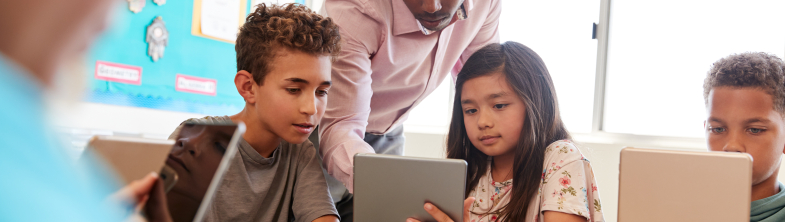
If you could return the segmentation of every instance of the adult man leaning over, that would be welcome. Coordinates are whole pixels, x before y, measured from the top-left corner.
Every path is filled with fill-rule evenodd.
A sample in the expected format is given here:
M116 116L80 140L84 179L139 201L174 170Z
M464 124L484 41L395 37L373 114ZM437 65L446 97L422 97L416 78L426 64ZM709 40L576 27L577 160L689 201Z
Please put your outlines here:
M320 126L320 150L327 172L345 185L348 190L337 204L342 220L351 219L351 193L353 189L353 156L358 153L378 153L402 155L404 142L402 124L406 119L409 111L433 91L450 72L457 74L468 57L475 51L487 44L499 42L498 26L501 9L501 0L327 0L324 5L326 14L335 20L342 32L342 50L332 67L333 89L329 95L330 100Z

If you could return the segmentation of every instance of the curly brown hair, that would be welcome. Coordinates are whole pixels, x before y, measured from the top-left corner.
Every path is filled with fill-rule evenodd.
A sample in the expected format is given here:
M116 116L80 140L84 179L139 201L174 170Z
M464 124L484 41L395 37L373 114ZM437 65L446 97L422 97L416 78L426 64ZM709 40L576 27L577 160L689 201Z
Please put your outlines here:
M338 27L331 18L324 17L314 12L305 6L294 3L279 5L262 3L257 6L256 10L248 15L242 27L236 41L237 71L245 70L252 74L257 84L262 85L264 78L271 70L271 62L276 55L276 51L281 50L280 47L296 50L317 56L322 55L329 55L332 59L340 52L340 37Z
M785 112L785 62L781 59L774 55L762 52L745 52L747 53L734 54L719 60L713 64L704 81L704 99L707 106L708 104L708 97L711 90L716 87L748 88L748 87L761 89L773 97L775 110L781 113Z

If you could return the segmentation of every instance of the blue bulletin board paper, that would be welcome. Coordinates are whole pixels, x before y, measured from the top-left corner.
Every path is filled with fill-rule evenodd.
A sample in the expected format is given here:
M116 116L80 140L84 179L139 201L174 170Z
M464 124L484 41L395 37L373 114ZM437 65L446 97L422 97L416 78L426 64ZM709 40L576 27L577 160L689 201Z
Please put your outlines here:
M234 44L191 35L191 24L194 2L186 0L167 1L164 5L156 5L149 0L142 11L136 14L128 10L127 2L123 1L116 10L114 20L102 36L98 38L87 59L87 66L90 92L85 100L91 102L198 113L209 115L229 115L240 111L244 105L244 101L237 93L233 81L236 70L236 61ZM94 69L98 60L113 63L143 67L141 84L137 85L99 80L94 77ZM145 41L147 27L157 16L161 16L169 33L169 39L162 58L155 62L147 54L148 45ZM217 80L215 96L175 91L175 82L177 74L208 78Z
M245 104L237 92L233 80L236 73L236 57L234 44L193 35L191 34L194 0L176 0L168 1L163 5L154 4L151 0L147 0L146 6L138 13L130 12L126 1L122 1L116 10L113 22L97 40L93 46L87 60L87 66L90 91L84 100L91 102L195 113L210 115L230 115L239 112ZM137 85L96 79L94 70L98 61L142 67L141 84ZM145 41L147 27L155 18L161 16L169 33L168 44L165 49L164 56L155 63L147 53L148 45ZM209 95L176 91L175 86L177 74L216 80L216 95ZM246 1L246 16L250 9L252 1ZM296 0L297 3L304 4L304 0Z

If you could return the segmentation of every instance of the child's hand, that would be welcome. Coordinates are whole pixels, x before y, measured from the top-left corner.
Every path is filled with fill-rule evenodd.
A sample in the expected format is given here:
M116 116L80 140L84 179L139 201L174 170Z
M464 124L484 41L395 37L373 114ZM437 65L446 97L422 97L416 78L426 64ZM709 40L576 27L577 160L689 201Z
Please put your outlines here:
M427 202L424 206L424 209L434 218L439 222L455 222L444 213L432 204ZM464 202L464 209L463 214L464 222L470 221L469 220L470 215L469 210L471 205L475 199L474 197L468 197ZM409 218L406 222L418 222L420 221L413 218Z
M158 179L153 186L150 191L148 200L144 207L144 210L147 216L149 222L172 222L173 220L168 209L168 205L164 188L164 183L162 179Z
M145 177L141 179L133 181L129 184L110 196L108 199L114 203L127 204L135 207L135 209L141 209L143 205L147 200L149 198L149 194L153 186L158 179L158 173L152 172Z
M115 193L110 196L110 201L114 204L126 204L134 206L134 215L138 215L138 212L144 207L146 212L148 215L148 221L153 222L168 222L172 221L169 214L163 189L163 181L160 180L158 174L154 172L152 172L143 178L132 182Z

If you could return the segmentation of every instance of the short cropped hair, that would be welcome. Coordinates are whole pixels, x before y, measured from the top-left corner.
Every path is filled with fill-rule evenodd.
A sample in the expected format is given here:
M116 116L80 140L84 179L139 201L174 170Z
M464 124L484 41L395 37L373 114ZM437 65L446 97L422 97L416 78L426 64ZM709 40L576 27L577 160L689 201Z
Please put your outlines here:
M295 3L280 5L272 4L268 5L263 3L257 6L256 10L248 15L237 37L235 46L237 63L237 71L245 70L251 73L257 84L262 85L264 78L271 70L272 62L277 52L285 48L311 54L316 56L327 55L334 59L340 51L340 38L338 26L331 19L320 15L300 4Z
M760 52L745 52L747 53L734 54L716 61L712 66L704 81L704 99L707 106L710 91L714 88L719 87L746 88L755 88L763 90L773 98L774 109L782 115L785 110L785 62L776 56L771 54Z

